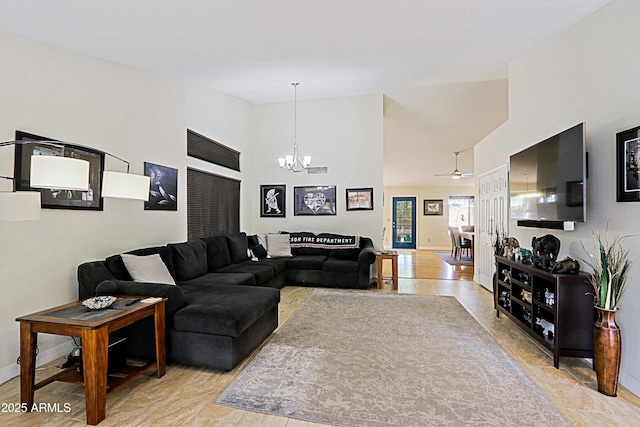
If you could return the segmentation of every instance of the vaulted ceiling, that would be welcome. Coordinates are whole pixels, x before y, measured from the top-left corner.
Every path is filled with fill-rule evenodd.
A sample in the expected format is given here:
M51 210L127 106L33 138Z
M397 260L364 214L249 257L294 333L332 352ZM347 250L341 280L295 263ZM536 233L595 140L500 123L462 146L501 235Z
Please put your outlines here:
M449 185L449 179L431 175L453 171L454 166L453 151L460 151L459 170L470 171L473 166L473 145L507 118L507 63L534 45L577 22L607 4L611 0L401 0L134 0L87 1L83 0L0 0L0 30L142 69L192 82L257 103L291 101L290 82L300 81L299 100L373 94L385 94L385 185Z

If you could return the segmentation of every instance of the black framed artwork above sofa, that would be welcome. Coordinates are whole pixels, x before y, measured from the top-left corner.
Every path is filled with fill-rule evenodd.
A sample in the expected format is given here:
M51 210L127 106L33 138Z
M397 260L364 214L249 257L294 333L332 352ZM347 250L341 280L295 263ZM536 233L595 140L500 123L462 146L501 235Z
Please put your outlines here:
M294 187L294 215L308 215L312 216L325 215L336 215L336 185L328 185L326 186L318 186Z
M282 218L286 217L286 185L260 185L260 199L261 197L260 206L260 217L275 217Z
M367 210L373 210L373 188L356 188L354 189L346 189L346 211Z

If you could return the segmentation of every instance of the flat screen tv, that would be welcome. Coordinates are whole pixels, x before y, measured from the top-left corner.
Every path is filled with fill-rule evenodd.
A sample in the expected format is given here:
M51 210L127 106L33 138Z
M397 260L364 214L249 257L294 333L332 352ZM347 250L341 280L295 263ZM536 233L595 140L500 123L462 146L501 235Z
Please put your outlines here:
M510 187L510 218L519 220L518 225L537 226L526 223L536 221L561 223L566 222L586 222L586 170L585 125L581 123L546 139L510 157L509 179Z

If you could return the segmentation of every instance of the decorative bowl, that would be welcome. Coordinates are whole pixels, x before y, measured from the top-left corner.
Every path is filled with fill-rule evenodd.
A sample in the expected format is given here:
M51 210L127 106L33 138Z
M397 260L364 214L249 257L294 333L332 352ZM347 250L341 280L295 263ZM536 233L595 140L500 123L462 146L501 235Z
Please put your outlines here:
M83 301L82 304L86 307L92 310L97 310L106 308L112 305L116 301L117 297L113 296L99 296L90 298Z

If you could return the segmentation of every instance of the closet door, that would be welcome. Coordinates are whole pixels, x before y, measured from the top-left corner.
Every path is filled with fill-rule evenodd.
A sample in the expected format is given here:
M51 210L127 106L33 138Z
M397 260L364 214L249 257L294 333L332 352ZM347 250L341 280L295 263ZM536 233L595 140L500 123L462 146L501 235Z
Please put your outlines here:
M492 278L495 269L493 248L492 244L497 230L502 234L508 233L508 200L509 195L507 166L504 165L479 177L479 219L476 229L476 245L475 252L476 258L474 266L475 275L474 280L489 290L493 290Z

